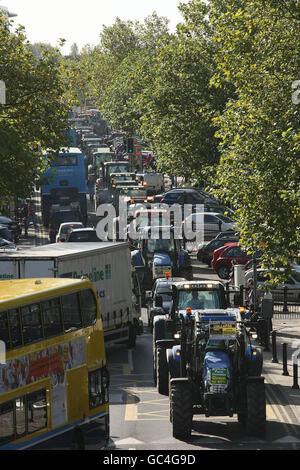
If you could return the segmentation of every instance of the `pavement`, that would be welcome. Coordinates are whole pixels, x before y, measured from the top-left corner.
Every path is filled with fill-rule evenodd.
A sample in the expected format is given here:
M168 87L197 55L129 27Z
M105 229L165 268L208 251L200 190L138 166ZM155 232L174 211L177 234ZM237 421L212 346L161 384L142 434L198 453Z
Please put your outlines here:
M273 332L276 332L276 340L274 334L270 336L270 345L268 350L263 349L263 370L262 374L265 378L266 390L267 412L267 419L273 419L282 423L287 434L278 436L278 444L285 443L292 443L296 448L300 448L300 391L299 387L300 377L300 314L298 319L277 319L275 314L272 320L273 328ZM292 355L297 353L299 348L299 360L294 360L297 365L297 370L294 370ZM284 358L284 348L286 348L286 362Z

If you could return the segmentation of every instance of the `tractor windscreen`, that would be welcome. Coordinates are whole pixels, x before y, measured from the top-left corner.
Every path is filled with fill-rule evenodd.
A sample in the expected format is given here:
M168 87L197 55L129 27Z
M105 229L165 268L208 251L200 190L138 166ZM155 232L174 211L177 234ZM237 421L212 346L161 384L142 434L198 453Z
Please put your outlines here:
M219 309L223 308L222 303L220 298L220 294L219 290L203 290L199 291L195 290L180 290L178 293L177 310L186 310L189 306L192 310L215 309Z

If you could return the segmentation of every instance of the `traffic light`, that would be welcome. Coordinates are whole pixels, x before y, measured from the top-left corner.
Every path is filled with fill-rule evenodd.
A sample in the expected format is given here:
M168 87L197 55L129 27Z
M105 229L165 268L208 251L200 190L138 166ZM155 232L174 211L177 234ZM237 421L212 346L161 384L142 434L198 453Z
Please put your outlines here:
M128 138L127 141L127 153L132 154L134 153L134 139L132 138Z

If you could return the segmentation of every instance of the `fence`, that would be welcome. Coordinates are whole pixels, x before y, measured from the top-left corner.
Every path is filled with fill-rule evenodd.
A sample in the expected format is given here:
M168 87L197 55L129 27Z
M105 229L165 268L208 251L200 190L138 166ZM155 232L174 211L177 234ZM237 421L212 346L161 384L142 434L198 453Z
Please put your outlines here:
M281 319L295 319L300 318L300 291L297 289L290 288L286 286L282 289L276 289L276 291L272 291L273 302L274 308L273 313L276 318ZM234 307L241 306L245 305L247 298L247 293L249 289L241 285L240 288L234 288L230 287L229 283L226 283L226 297L228 305Z

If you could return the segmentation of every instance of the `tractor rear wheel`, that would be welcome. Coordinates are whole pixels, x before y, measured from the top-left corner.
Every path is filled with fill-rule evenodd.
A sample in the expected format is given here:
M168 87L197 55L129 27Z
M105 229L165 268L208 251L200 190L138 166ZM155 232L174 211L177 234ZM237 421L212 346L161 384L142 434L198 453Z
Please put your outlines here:
M156 362L157 370L157 385L158 393L168 396L169 392L169 383L168 368L166 356L166 348L162 346L157 346L156 352L157 356L157 364Z
M177 439L184 440L189 439L191 435L192 421L192 393L190 385L187 381L182 382L171 382L170 403L170 413L172 421L173 433L173 437Z

